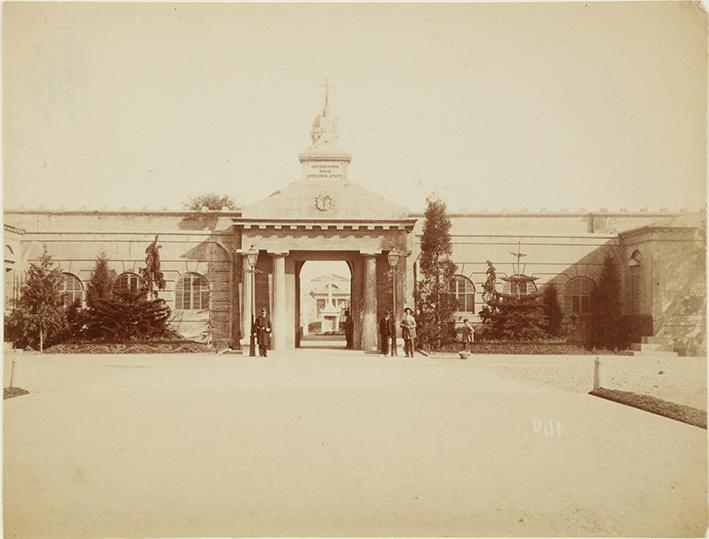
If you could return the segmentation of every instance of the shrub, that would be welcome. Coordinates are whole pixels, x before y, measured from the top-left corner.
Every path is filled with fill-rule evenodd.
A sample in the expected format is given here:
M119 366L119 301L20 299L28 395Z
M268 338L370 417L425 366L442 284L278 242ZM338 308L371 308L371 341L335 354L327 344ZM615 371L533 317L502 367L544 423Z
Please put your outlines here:
M148 299L146 289L141 289L136 292L113 293L109 299L103 300L97 300L92 308L87 309L85 323L85 332L88 337L103 340L110 340L116 342L139 339L148 339L167 336L171 334L168 325L171 311L163 299Z
M557 288L552 285L545 285L543 292L543 298L544 308L547 319L547 330L550 335L555 336L559 336L561 333L561 327L563 315L559 301Z
M195 195L183 204L184 208L188 210L194 210L198 211L205 207L211 210L220 210L224 207L230 210L236 209L236 205L233 199L228 195L219 195L215 193L204 193L206 194Z
M548 325L543 303L536 296L523 296L519 298L505 298L501 301L497 301L492 305L485 305L479 313L485 327L484 334L486 339L497 339L505 341L536 341L548 338L547 325Z
M603 267L597 285L593 290L591 296L591 319L589 335L587 345L595 347L613 349L621 345L619 333L621 312L620 281L616 264L612 256L608 255L604 259Z
M5 326L6 338L10 340L19 348L31 347L43 351L44 347L59 342L65 334L67 326L67 317L60 291L62 277L58 267L52 268L52 261L45 248L38 264L30 264L25 285L22 287L17 305L11 314L5 317Z
M620 317L619 330L619 346L626 347L633 343L640 343L643 336L653 336L653 318L651 314L631 314Z

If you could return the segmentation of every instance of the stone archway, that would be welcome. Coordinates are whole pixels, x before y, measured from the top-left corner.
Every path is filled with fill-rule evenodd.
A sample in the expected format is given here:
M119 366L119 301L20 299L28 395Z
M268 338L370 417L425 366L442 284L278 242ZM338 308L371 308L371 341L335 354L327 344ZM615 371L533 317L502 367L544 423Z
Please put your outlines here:
M349 313L349 320L354 320L351 310L353 294L352 289L354 263L352 254L345 253L340 260L335 252L324 258L321 253L311 253L317 255L309 257L310 253L301 253L295 257L295 306L294 311L295 347L342 348L347 348L345 313ZM339 267L335 265L331 263L339 263Z
M401 309L404 301L412 301L412 291L407 284L412 281L413 265L406 255L412 250L414 238L412 232L416 222L407 208L394 203L350 180L348 168L352 157L342 148L335 116L326 97L325 107L313 123L312 145L298 157L302 167L302 179L291 183L262 200L242 207L240 216L233 219L235 244L240 246L242 273L241 283L242 345L249 332L251 306L270 311L273 328L272 347L277 350L294 348L296 340L295 326L296 278L299 263L314 257L331 257L336 260L346 260L352 266L352 309L355 322L354 345L370 353L377 350L377 320L386 308ZM397 294L393 294L389 279L391 275L386 255L393 251L401 254L405 260L396 269ZM251 291L251 275L245 253L252 247L259 250L258 272L253 280L255 289ZM397 306L391 305L391 298L396 295Z

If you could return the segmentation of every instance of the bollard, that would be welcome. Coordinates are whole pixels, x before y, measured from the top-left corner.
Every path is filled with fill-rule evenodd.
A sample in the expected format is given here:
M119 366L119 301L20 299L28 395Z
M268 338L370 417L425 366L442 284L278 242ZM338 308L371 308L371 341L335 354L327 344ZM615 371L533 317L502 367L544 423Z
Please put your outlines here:
M605 365L601 361L597 355L594 362L594 372L593 389L595 390L606 386L606 380Z
M10 382L9 387L14 387L13 385L14 381L15 361L15 360L13 357L11 364L11 371Z

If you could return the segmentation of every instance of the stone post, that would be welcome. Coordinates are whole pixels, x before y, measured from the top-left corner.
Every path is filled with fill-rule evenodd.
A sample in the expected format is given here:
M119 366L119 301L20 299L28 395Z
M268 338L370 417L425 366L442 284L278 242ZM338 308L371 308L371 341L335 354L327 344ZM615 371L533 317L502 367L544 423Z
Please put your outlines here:
M377 324L376 315L377 311L376 296L376 259L373 253L362 253L364 262L364 301L362 323L362 346L365 353L377 353Z
M272 252L273 262L273 297L272 330L272 350L279 351L286 349L286 314L287 310L286 305L287 300L286 295L285 260L286 253L282 252Z
M605 367L603 363L598 356L596 357L594 363L594 375L593 388L594 390L606 387L606 378Z

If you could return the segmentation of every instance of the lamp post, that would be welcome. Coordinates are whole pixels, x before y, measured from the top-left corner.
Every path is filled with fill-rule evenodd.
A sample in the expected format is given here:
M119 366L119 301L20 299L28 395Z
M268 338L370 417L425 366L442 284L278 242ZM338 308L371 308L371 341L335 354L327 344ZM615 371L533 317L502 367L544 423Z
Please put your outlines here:
M246 255L248 264L250 269L251 289L251 325L250 330L249 353L249 357L255 357L255 310L255 277L256 267L259 251L252 245Z
M396 308L397 304L396 299L396 269L399 257L399 253L394 250L391 250L388 255L388 260L392 273L392 321L394 328L394 333L392 337L390 356L397 356L397 335L396 312Z

